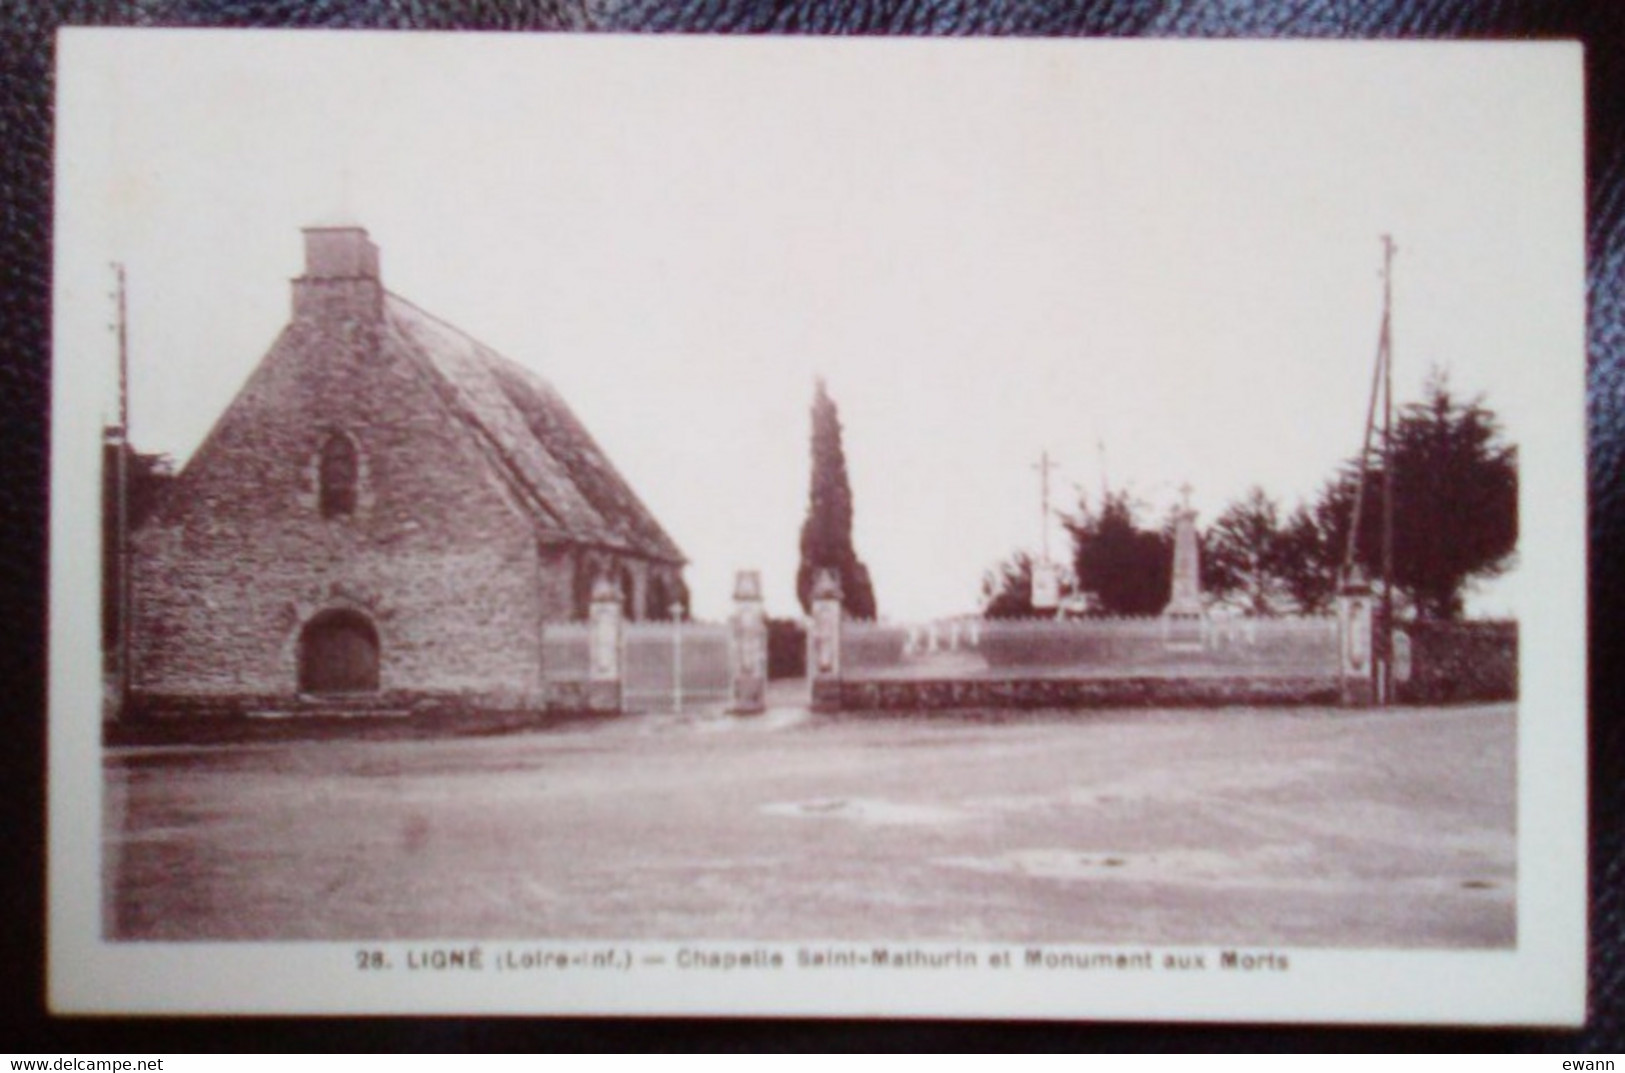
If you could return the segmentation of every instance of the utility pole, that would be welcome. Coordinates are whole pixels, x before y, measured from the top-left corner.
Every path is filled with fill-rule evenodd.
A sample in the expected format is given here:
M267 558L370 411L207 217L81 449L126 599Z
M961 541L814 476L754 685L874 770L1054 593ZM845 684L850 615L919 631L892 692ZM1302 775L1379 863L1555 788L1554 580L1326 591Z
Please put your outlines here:
M1041 561L1045 564L1050 563L1049 531L1050 527L1050 488L1049 475L1051 470L1057 468L1057 464L1050 457L1045 449L1042 453L1039 462L1032 467L1040 473L1041 495Z
M1393 548L1392 365L1392 263L1397 247L1389 234L1381 235L1383 250L1383 310L1358 472L1354 503L1346 545L1340 586L1348 582L1357 569L1357 552L1376 429L1378 399L1383 401L1380 454L1382 470L1381 558L1382 586L1377 627L1374 633L1372 656L1376 666L1376 702L1386 704L1392 691L1391 649L1393 601Z
M1380 663L1379 703L1387 704L1392 690L1393 579L1394 507L1394 476L1392 444L1392 363L1391 311L1392 301L1392 261L1397 248L1390 235L1384 234L1382 238L1384 256L1383 269L1384 304L1379 345L1380 362L1384 379L1383 391L1384 405L1382 458L1384 478L1383 498L1382 565L1383 572L1382 615L1378 643Z
M129 370L125 266L114 262L117 286L116 296L117 308L116 328L118 372L118 422L112 438L115 452L115 558L117 574L115 601L117 620L117 656L118 718L122 719L127 714L131 689L132 590L129 527L130 442L129 437Z

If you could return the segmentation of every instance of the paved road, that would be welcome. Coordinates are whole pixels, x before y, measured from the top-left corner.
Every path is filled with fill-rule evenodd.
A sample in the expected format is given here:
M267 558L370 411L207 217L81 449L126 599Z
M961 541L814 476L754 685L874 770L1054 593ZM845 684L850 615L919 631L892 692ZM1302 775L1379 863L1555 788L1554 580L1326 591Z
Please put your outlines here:
M1355 713L1315 709L1115 712L834 721L783 710L758 718L651 716L502 737L392 742L337 740L215 747L109 750L105 771L110 933L140 939L572 938L813 940L874 939L1390 947L1508 946L1514 943L1514 707L1498 706Z

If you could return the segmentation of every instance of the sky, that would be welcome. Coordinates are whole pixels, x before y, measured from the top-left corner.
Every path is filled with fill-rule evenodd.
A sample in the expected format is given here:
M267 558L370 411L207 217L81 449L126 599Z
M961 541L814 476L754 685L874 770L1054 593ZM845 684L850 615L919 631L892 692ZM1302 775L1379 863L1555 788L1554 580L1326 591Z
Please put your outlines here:
M1523 457L1525 534L1545 524L1529 475L1574 465L1583 407L1583 222L1577 49L1564 45L727 39L189 31L71 31L61 47L56 248L58 413L111 415L116 405L111 261L127 266L134 443L187 459L286 323L306 225L361 224L380 247L384 285L551 380L687 555L696 615L725 616L735 569L762 570L770 614L790 614L809 477L809 408L819 375L839 406L855 506L854 539L885 617L904 620L974 611L984 572L1017 549L1037 550L1043 529L1035 461L1050 453L1055 508L1126 489L1159 518L1188 481L1203 524L1255 484L1294 506L1358 448L1382 308L1380 235L1394 235L1395 396L1414 400L1435 367L1464 395L1482 395ZM1517 612L1516 575L1477 599L1485 613Z

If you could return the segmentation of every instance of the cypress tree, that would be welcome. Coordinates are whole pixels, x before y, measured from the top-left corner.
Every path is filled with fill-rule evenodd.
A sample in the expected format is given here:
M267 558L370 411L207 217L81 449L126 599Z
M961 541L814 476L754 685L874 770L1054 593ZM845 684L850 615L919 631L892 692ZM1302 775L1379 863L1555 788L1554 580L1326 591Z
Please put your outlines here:
M797 593L804 610L810 610L810 595L818 570L835 569L839 578L845 611L849 617L873 619L877 612L868 570L857 556L852 541L853 504L842 443L841 427L837 407L828 394L822 377L816 383L811 413L811 446L812 460L809 511L801 532Z

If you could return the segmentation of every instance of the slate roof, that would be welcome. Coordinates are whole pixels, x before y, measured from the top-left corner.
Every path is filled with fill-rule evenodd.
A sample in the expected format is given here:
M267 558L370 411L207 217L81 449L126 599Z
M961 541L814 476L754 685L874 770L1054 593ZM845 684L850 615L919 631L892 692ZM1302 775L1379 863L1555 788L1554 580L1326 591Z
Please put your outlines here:
M490 457L535 522L543 539L598 545L680 565L685 560L680 550L626 483L559 394L546 381L397 295L385 294L385 345L399 346L426 368L443 400L489 451Z

